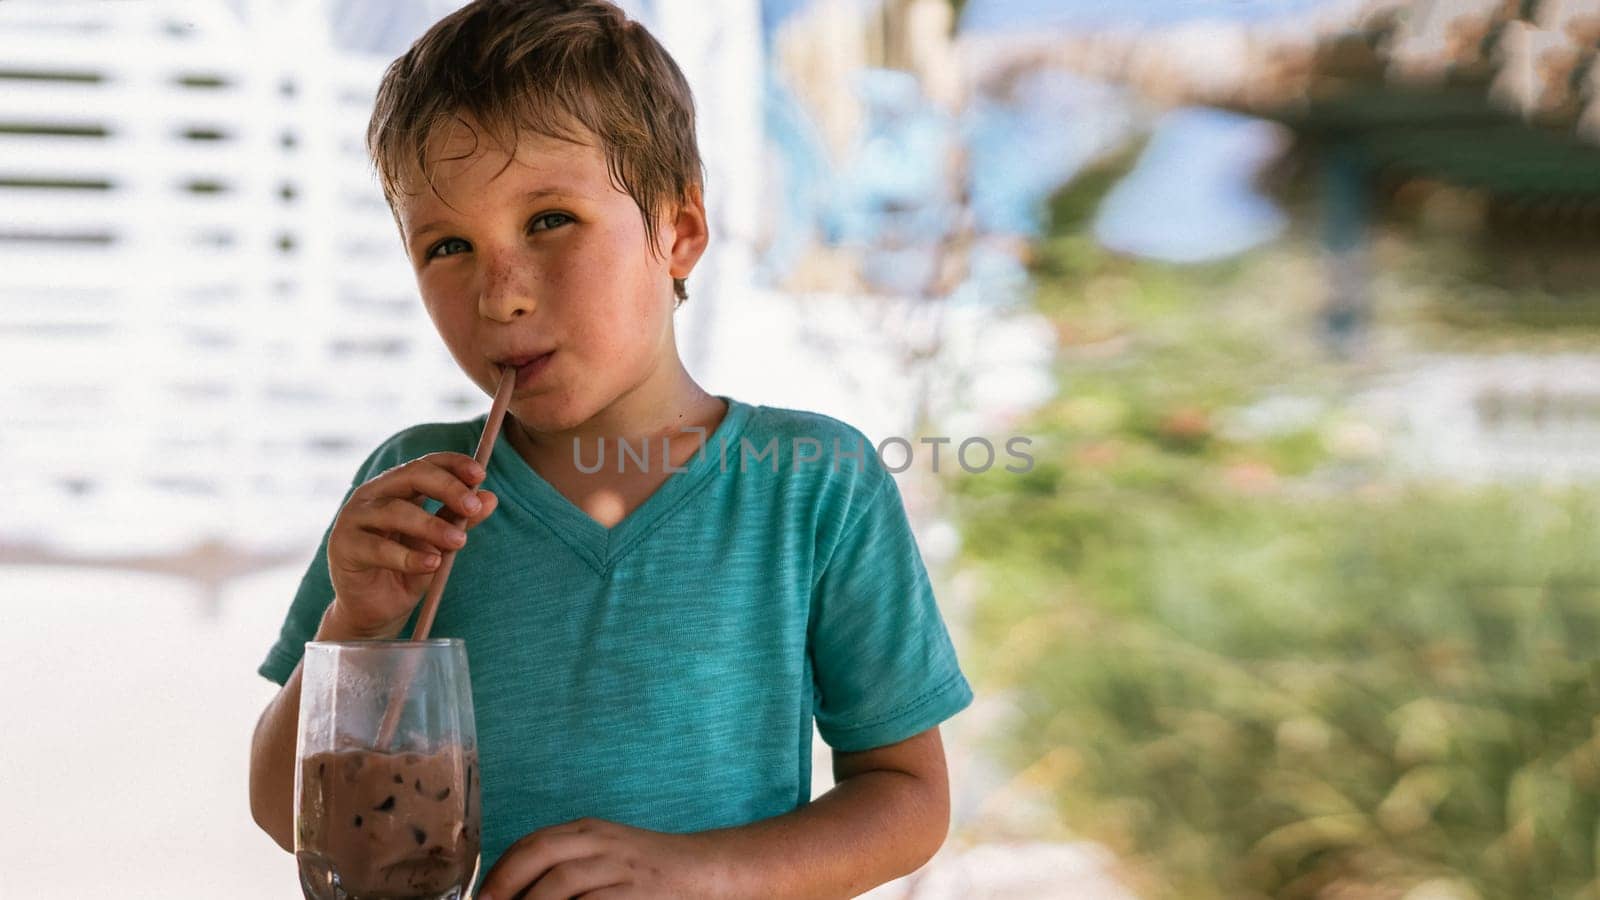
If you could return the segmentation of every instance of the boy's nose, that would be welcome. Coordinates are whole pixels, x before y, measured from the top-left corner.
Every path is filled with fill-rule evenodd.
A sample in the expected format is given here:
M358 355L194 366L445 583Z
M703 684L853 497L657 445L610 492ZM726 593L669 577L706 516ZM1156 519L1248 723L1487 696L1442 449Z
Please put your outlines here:
M533 311L537 304L526 273L517 273L510 267L501 267L488 272L480 298L479 311L481 316L505 322L523 316Z
M526 315L534 309L535 303L525 294L514 292L502 292L494 295L486 292L480 303L480 313L483 317L501 321L509 321Z

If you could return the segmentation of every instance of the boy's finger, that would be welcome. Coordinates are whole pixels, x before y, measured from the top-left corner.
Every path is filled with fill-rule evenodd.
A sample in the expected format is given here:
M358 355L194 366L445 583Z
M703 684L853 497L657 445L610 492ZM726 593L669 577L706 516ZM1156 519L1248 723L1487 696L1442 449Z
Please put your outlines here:
M472 495L481 504L479 512L470 516L466 516L447 505L441 507L432 514L458 528L469 530L486 519L498 507L498 498L490 491L473 491ZM416 501L420 505L423 500Z
M513 898L553 867L567 861L593 855L598 849L588 834L534 832L520 839L504 852L481 884L479 897Z
M463 517L431 514L403 499L391 497L379 501L365 520L366 527L371 531L403 533L421 542L438 552L457 550L464 542L464 533L459 523Z
M468 519L462 527L469 530L484 521L498 506L498 499L492 492L480 490L475 493L482 505L482 512Z
M613 856L595 855L560 863L550 869L525 893L521 895L525 900L560 900L580 896L587 898L596 890L621 885L626 879L626 874L621 865Z
M477 480L469 473L455 470L461 468L460 461L450 461L453 468L442 467L435 458L441 454L434 454L406 464L376 479L371 492L375 498L394 497L414 503L421 499L433 499L442 503L444 508L465 517L477 514L481 508L474 506L475 495L472 486ZM469 457L466 462L476 465Z
M372 568L416 574L425 574L437 568L441 556L432 549L412 549L393 537L387 537L367 531L361 531L355 537L348 562L359 568Z
M399 531L388 532L385 536L391 540L397 541L406 547L424 554L436 554L440 551L429 543Z
M468 484L478 484L486 478L486 472L483 466L479 464L475 458L467 454L444 451L440 451L420 458L429 461L451 471Z

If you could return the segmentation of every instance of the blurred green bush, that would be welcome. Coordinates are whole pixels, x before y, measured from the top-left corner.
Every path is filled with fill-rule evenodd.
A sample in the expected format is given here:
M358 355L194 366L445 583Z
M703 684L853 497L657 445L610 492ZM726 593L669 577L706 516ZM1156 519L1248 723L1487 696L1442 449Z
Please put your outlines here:
M1035 436L1036 467L1027 476L947 475L949 501L963 537L962 563L982 584L972 623L971 667L983 689L1014 702L1018 718L994 736L993 751L1012 767L1040 772L1066 826L1109 845L1137 874L1134 884L1148 898L1600 898L1600 671L1592 662L1600 635L1600 493L1584 488L1470 487L1391 472L1383 431L1350 412L1346 401L1361 375L1326 361L1313 336L1321 278L1316 252L1294 238L1228 264L1182 269L1113 258L1083 235L1084 191L1104 190L1092 177L1057 198L1053 235L1038 246L1036 302L1060 334L1059 396L1016 431Z

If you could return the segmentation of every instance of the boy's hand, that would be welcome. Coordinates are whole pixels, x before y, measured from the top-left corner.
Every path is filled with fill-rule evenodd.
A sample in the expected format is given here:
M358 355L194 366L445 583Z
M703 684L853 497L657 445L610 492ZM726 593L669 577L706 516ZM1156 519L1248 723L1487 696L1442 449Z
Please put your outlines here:
M329 571L335 598L331 615L336 616L343 629L361 638L387 638L397 636L431 582L444 551L461 549L465 542L465 532L488 517L497 506L497 498L490 492L473 490L486 474L473 458L464 453L435 452L387 470L357 487L340 511L331 530L328 545ZM421 505L430 498L444 503L439 515L430 515Z
M675 834L650 831L602 820L587 818L535 831L513 844L500 858L481 884L478 900L565 900L575 897L597 900L620 898L715 898L723 895L719 871L707 843L694 834Z

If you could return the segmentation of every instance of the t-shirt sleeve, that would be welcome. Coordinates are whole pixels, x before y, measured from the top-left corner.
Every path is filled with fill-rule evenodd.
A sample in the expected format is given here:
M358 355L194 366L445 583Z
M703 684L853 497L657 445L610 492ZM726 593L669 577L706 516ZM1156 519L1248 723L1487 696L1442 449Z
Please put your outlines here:
M257 670L259 674L281 685L285 683L304 654L304 644L314 638L322 617L334 597L328 565L328 540L338 513L356 489L378 471L376 464L388 441L372 452L362 464L344 495L337 504L309 567L302 577L276 641Z
M850 511L840 536L814 587L810 641L816 695L815 715L820 736L834 749L851 752L889 745L909 738L941 723L969 705L974 695L960 668L894 479L882 467L874 467L875 481L863 506Z

